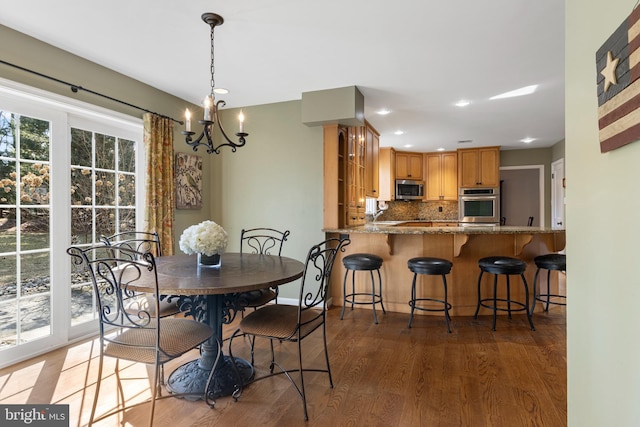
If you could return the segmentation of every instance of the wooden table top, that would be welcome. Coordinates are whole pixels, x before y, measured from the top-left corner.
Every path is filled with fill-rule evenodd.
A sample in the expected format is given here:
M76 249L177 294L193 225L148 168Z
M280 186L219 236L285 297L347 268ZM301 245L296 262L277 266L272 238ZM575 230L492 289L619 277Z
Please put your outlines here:
M203 266L199 266L195 255L182 255L164 256L156 258L159 290L164 294L179 295L212 295L251 291L276 286L290 282L302 277L304 266L303 262L287 257L255 254L223 253L220 269ZM149 274L129 286L135 290L145 292L153 292L153 277Z

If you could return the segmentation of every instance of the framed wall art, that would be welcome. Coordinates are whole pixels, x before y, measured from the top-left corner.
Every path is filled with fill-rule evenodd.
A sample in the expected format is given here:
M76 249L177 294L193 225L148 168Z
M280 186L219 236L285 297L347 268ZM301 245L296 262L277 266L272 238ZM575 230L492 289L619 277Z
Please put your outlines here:
M176 188L176 209L200 209L202 205L202 158L196 155L183 153L176 153L175 166Z

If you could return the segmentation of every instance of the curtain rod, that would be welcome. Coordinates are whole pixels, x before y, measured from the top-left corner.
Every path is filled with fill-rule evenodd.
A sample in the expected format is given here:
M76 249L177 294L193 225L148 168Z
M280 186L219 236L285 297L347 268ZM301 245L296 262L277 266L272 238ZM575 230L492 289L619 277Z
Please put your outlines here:
M171 120L183 126L184 122L162 114L157 113L141 107L132 104L92 90L81 86L66 82L57 78L11 63L0 59L0 63L4 64L35 75L69 86L72 92L76 93L79 91L84 91L101 97L127 106Z

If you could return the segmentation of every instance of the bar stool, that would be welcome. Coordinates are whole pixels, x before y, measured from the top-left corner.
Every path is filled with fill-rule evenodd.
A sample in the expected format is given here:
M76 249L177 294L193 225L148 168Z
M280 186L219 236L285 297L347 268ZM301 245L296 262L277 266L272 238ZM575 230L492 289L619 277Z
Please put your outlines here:
M358 253L347 256L343 258L343 263L346 270L343 285L343 306L341 311L340 318L342 320L347 302L351 304L352 311L355 304L371 304L373 309L374 324L378 324L375 306L380 303L383 313L386 313L383 303L382 294L382 284L380 270L383 261L381 257L373 254L362 253ZM369 271L371 279L371 292L355 292L355 271ZM347 294L346 288L347 278L350 271L352 272L351 293ZM379 293L376 293L373 271L377 271L379 289ZM367 296L372 299L369 301L355 300L359 296Z
M552 294L550 288L550 277L551 271L566 271L566 255L562 254L547 254L535 257L534 261L537 267L534 277L534 297L532 305L531 312L533 314L537 300L538 300L546 304L544 310L548 312L549 304L561 305L566 306L566 295ZM541 295L538 280L538 275L541 269L547 269L547 293ZM565 302L550 301L550 297L562 298Z
M529 292L527 283L523 273L525 272L527 263L519 259L503 256L494 256L490 257L481 258L478 263L480 270L480 274L478 280L478 299L476 311L474 316L477 320L480 305L493 310L493 331L496 331L496 316L498 310L507 311L510 320L512 311L525 311L532 331L536 331L529 310ZM512 300L510 294L510 275L520 275L524 286L525 294L525 303L518 301ZM484 273L494 274L493 298L481 299L481 280ZM497 289L498 275L505 275L506 279L507 291L506 298L497 298ZM497 306L498 301L507 303L507 308ZM517 308L511 306L516 304ZM492 301L492 305L487 303Z
M449 312L451 305L448 301L448 296L446 276L450 271L452 267L452 262L444 259L429 257L418 257L408 260L408 266L409 270L414 273L412 282L411 295L411 299L409 303L411 310L408 328L411 328L415 308L416 309L426 311L444 311L447 328L448 332L451 333ZM418 274L431 275L439 275L442 277L444 289L444 300L432 298L416 298L416 280ZM440 303L444 306L441 308L422 307L416 306L416 302L427 301Z

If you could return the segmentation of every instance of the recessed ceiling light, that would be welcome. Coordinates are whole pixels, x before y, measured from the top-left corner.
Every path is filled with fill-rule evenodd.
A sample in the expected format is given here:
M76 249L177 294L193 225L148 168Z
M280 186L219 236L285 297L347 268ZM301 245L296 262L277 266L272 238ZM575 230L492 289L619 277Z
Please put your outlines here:
M528 143L527 144L532 142L536 139L534 138L529 137L519 140L524 143Z
M524 87L518 89L500 94L489 98L491 100L507 98L521 96L530 94L536 91L538 85L532 85Z
M470 101L462 99L462 100L457 101L455 104L455 106L462 107L468 106L470 103Z
M403 135L404 133L404 131L400 130L398 130L393 133L396 135Z
M402 147L406 148L410 148L414 146L411 144L407 144Z
M217 94L228 94L229 92L229 90L225 88L219 87L217 87L213 89L213 92Z
M436 150L438 151L445 151L445 148L441 147Z
M390 113L391 111L387 109L380 109L377 113L377 114L382 115L386 115Z

